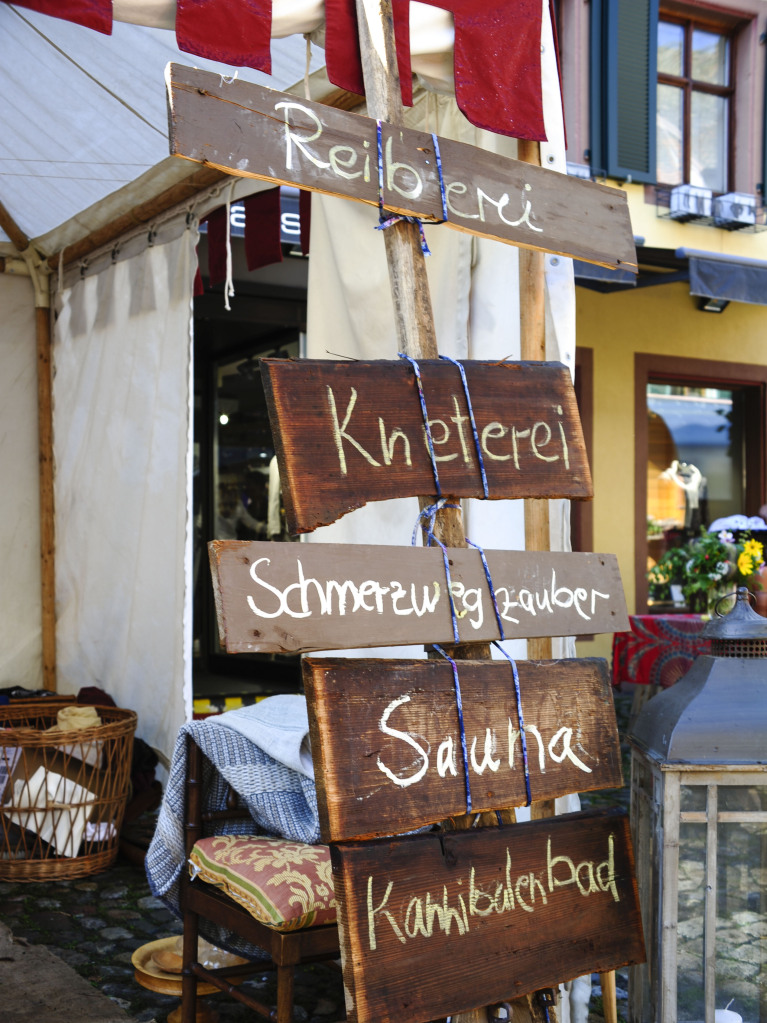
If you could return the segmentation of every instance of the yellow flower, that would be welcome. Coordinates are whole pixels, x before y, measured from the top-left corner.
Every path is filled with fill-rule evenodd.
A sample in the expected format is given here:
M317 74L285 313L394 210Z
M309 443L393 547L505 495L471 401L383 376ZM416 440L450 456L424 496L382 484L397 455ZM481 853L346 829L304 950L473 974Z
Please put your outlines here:
M751 554L745 550L738 556L737 566L741 575L746 576L750 576L754 570L754 563L752 554Z
M743 552L744 554L748 554L754 561L757 564L761 563L763 559L763 554L764 548L762 543L753 539L749 539L744 543Z

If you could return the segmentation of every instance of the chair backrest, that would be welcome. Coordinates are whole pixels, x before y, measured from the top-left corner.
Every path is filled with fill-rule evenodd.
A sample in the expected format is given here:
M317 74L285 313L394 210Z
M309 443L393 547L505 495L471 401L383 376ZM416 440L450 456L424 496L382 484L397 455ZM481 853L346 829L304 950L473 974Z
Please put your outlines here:
M226 804L225 808L216 810L203 810L203 776L206 757L191 735L187 735L187 768L184 831L185 835L185 850L188 858L195 843L207 833L204 826L235 819L242 819L250 817L248 809L241 804L238 795L231 787L227 785Z

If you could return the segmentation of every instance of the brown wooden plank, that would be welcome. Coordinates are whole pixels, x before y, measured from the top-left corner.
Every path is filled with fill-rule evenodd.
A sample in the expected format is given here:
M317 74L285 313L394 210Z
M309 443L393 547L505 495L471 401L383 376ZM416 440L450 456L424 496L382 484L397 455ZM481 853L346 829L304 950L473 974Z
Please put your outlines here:
M322 838L326 842L403 832L467 811L466 784L452 668L446 660L381 660L308 658L303 661L304 688L307 696ZM533 800L551 799L568 793L622 786L620 751L611 687L604 659L517 662L528 755L530 789ZM515 690L509 661L457 661L473 812L525 805L527 798Z
M610 811L596 811L519 825L332 845L335 894L339 907L348 1019L354 1023L402 1021L418 1023L483 1005L504 1001L581 975L645 961L645 955L627 816Z
M405 360L361 362L262 359L261 370L276 448L290 532L303 532L331 522L368 501L434 493L435 483L414 368ZM594 494L570 371L561 363L477 362L463 363L490 498L550 497L589 498ZM461 497L483 497L484 490L468 404L458 367L443 360L424 360L419 366L442 492Z
M377 121L240 80L226 81L221 75L170 63L167 72L171 153L238 175L289 184L378 206ZM450 228L524 247L561 254L607 266L636 270L636 250L624 191L515 161L459 142L438 139ZM382 159L384 171L385 208L435 222L443 220L442 196L433 135L382 123Z
M257 541L211 541L209 547L220 635L227 652L300 652L415 643L452 643L454 639L442 549L436 548L313 543L281 544ZM615 555L506 551L486 551L486 555L506 638L589 634L628 630L628 617ZM449 553L452 591L461 642L499 639L499 630L479 552L474 549L451 549Z

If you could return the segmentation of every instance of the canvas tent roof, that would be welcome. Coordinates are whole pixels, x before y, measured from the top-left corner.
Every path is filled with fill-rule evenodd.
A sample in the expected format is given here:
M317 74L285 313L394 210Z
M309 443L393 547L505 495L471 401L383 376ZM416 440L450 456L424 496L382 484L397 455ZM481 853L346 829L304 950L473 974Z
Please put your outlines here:
M4 98L0 108L0 200L22 231L47 256L142 201L190 175L195 168L191 164L168 156L167 117L163 71L170 60L244 78L282 90L304 77L306 46L300 35L272 41L273 72L271 77L251 69L236 69L179 52L172 31L116 22L110 37L81 26L3 3L0 7L0 90ZM0 229L0 255L15 252L7 235ZM323 65L323 51L313 46L312 70Z

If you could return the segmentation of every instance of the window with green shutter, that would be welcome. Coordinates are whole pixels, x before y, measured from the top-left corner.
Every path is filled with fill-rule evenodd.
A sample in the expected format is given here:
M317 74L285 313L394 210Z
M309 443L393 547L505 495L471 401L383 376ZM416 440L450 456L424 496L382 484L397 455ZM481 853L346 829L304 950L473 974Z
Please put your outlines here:
M591 0L591 171L622 180L654 183L656 179L656 99L658 0Z

